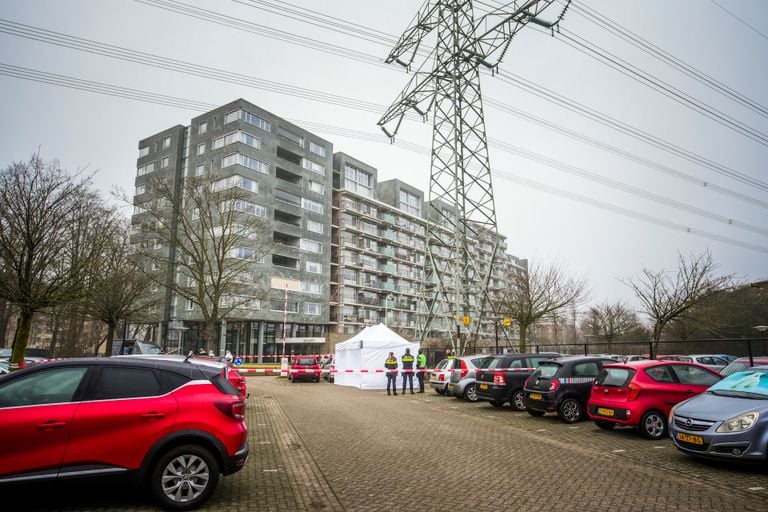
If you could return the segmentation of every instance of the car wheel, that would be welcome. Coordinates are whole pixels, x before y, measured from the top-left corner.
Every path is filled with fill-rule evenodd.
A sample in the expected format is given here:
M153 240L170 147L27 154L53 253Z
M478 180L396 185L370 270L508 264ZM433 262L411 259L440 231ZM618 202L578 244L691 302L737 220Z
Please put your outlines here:
M580 403L576 399L568 398L563 400L558 409L558 414L563 422L568 424L578 422L582 417L583 413L583 409Z
M522 411L527 410L524 401L524 393L522 389L517 389L512 395L510 400L510 404L514 410L518 411Z
M663 414L657 411L649 411L644 414L640 423L640 430L645 437L652 440L657 440L661 439L666 435L667 425Z
M505 402L503 401L494 400L490 400L490 404L495 407L501 407L503 406Z
M595 423L600 429L607 430L611 430L617 425L614 423L609 421L597 420L596 419Z
M477 402L478 398L476 388L477 387L473 384L469 384L465 390L464 397L467 400L471 402Z
M544 411L536 410L528 408L527 407L527 412L530 416L537 417L542 417L545 413Z
M207 449L193 445L182 445L171 449L161 456L156 463L151 473L150 488L153 495L164 508L171 510L190 510L198 507L207 500L216 488L220 473L218 465L214 457Z

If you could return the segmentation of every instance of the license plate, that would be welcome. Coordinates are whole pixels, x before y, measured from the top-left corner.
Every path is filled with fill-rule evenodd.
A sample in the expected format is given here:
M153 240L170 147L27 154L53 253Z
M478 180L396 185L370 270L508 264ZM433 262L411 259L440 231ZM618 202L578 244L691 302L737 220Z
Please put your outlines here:
M487 390L489 388L488 384L480 384L480 389L485 390Z
M677 440L698 445L703 445L704 443L702 436L689 435L684 433L678 432L677 435Z
M612 409L602 408L598 408L597 410L597 414L602 416L613 417L615 413L616 412Z
M538 393L531 393L529 396L530 399L535 400L542 400L542 395Z

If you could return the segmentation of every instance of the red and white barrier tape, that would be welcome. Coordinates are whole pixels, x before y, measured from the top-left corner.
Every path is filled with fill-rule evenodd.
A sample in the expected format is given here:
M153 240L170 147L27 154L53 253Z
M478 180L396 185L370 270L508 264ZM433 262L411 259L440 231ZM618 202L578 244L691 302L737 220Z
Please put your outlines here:
M445 370L415 369L411 370L395 369L397 370L381 369L287 369L283 370L279 369L252 369L238 368L239 373L250 374L255 373L274 374L283 372L299 374L316 374L329 373L338 374L343 373L347 374L356 373L384 373L391 372L396 374L407 373L422 373L431 372L435 374L446 374L450 372ZM510 371L515 372L532 371L536 368L499 368L491 370L476 370L478 371L497 372Z

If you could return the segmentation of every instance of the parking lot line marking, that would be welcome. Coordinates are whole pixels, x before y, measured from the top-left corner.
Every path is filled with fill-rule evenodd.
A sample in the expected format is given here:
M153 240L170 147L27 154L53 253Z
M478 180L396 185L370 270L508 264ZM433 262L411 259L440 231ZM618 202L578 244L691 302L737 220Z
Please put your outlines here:
M573 429L578 429L581 427L577 426L571 426L568 428Z
M751 491L756 491L765 490L765 487L751 487L747 489Z
M621 449L615 449L617 450L612 450L613 453L622 453L626 451L627 450Z
M260 423L255 425L258 427L268 426L267 425L266 423L265 423Z
M278 469L264 469L263 472L278 472Z
M271 444L271 442L269 441L263 441L259 442L259 444Z
M666 446L654 446L653 449L662 449L666 448Z
M537 429L536 432L545 432L548 430L546 429Z

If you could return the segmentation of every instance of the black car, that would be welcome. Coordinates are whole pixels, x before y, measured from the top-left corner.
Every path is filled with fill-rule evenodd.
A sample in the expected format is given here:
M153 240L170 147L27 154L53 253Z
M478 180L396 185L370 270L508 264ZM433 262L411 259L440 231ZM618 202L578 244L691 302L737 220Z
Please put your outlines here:
M526 380L542 362L560 356L556 353L532 353L530 354L519 354L488 356L492 359L482 368L476 370L477 395L479 399L489 401L493 405L499 407L509 402L513 409L520 411L525 410L523 386Z
M566 356L542 362L532 375L525 381L524 396L524 402L527 412L531 415L537 417L542 416L548 412L556 412L562 421L566 423L574 423L580 420L585 416L586 406L590 396L593 382L604 364L616 363L614 359L597 356Z

